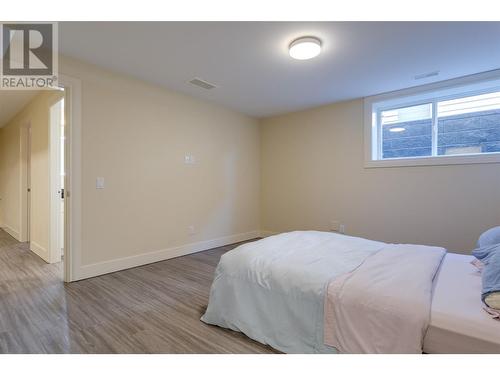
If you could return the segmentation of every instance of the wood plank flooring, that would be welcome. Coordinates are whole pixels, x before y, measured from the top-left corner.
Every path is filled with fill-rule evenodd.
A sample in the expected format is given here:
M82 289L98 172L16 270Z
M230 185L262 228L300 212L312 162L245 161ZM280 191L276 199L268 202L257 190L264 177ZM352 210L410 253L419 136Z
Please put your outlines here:
M274 349L251 340L240 333L204 324L199 320L206 307L214 270L221 255L237 245L232 245L68 284L62 283L62 264L48 264L29 251L27 245L18 242L0 228L0 353L276 353Z

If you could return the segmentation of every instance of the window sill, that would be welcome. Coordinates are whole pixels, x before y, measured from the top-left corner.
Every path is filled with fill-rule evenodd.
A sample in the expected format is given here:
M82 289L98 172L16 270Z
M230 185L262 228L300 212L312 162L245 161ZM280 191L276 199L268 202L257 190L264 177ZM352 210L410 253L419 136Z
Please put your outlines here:
M424 166L454 165L479 164L500 163L500 153L490 153L492 154L477 155L479 154L470 155L448 156L420 157L395 159L375 160L365 160L364 168L382 168L401 167Z

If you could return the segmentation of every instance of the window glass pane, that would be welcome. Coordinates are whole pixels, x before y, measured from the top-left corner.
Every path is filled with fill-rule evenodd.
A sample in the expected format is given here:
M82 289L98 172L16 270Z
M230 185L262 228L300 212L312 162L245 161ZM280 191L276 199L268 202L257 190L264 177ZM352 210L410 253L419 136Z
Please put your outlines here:
M477 153L500 152L500 92L491 93L471 96L439 102L437 107L438 119L438 155L449 155Z
M400 158L407 157L428 156L432 156L432 103L418 105L384 111L381 111L380 115L382 130L382 158Z

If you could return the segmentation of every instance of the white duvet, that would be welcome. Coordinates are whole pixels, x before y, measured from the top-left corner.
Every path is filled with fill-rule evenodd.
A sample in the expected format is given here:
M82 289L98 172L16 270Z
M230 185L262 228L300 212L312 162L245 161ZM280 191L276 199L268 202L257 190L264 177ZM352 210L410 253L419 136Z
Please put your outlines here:
M323 332L323 308L325 288L331 279L346 273L357 267L370 255L385 247L384 243L327 232L307 231L297 231L272 236L259 241L245 244L223 255L216 269L208 306L201 321L242 332L253 339L287 353L319 353L336 352L333 348L324 345Z
M393 245L329 232L297 231L273 236L254 242L245 244L223 255L216 269L207 309L201 321L242 332L253 339L287 353L336 353L336 348L323 344L341 343L341 352L376 352L394 347L387 341L397 337L399 327L416 322L420 325L411 332L418 332L414 338L408 333L411 342L400 348L405 352L418 352L428 319L431 298L432 280L444 253L443 249L425 251L428 247L412 245ZM333 326L343 328L324 337L324 329L329 327L324 325L324 303L328 284L336 280L344 280L330 304L337 307ZM368 328L368 340L375 339L375 347L366 343L367 337L356 326ZM385 255L384 249L392 246L396 250L387 257L376 257L377 252ZM404 321L408 313L417 312L418 319ZM403 315L393 327L392 320L400 311ZM389 308L400 308L384 315L383 310ZM373 329L373 319L379 319L380 323ZM358 347L358 337L365 346ZM405 259L405 250L409 250L409 258ZM359 306L365 301L370 302L364 306ZM397 297L406 296L400 302ZM369 267L363 267L365 260ZM411 262L417 262L413 268Z

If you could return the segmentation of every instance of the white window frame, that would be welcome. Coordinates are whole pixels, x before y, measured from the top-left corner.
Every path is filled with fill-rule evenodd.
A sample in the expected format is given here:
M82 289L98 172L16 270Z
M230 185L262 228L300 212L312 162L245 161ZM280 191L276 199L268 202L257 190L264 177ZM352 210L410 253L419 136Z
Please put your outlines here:
M422 166L442 165L488 163L500 163L500 152L459 155L444 155L383 159L381 157L382 146L381 141L380 111L428 103L433 103L433 133L437 133L437 118L436 113L438 101L454 99L465 95L470 96L482 94L494 91L500 91L500 70L496 70L451 80L411 88L365 98L364 103L364 138L365 168L384 167ZM433 148L437 137L433 134Z

